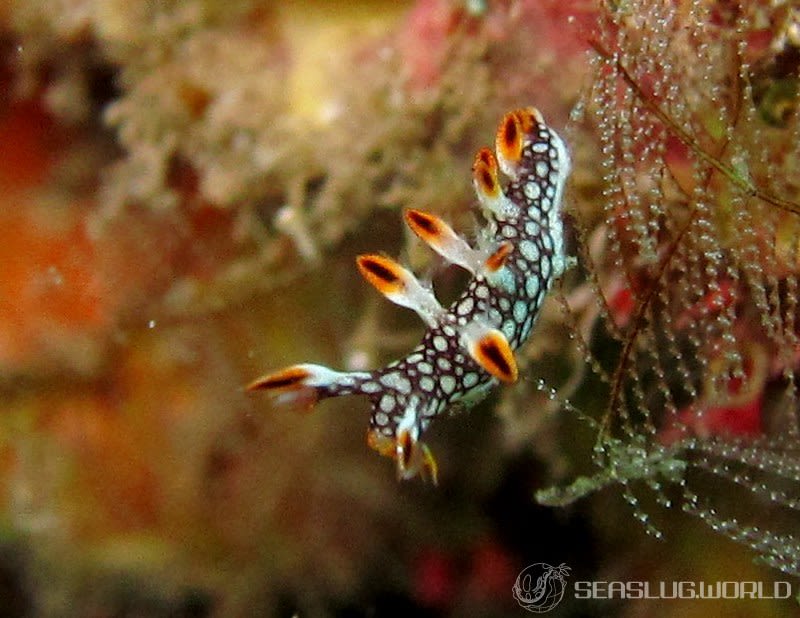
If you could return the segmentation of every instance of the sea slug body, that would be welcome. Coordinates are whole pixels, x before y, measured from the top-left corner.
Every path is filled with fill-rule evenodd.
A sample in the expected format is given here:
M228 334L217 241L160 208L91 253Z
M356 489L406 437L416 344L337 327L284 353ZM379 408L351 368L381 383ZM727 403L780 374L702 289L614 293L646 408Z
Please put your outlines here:
M436 482L437 466L429 448L420 439L430 421L456 406L468 407L484 399L499 382L515 382L519 374L513 353L529 337L547 292L567 266L561 208L564 186L571 167L566 145L534 108L524 108L505 114L496 135L496 157L487 147L478 151L473 166L473 183L487 223L479 232L475 249L440 218L418 210L405 211L406 224L428 245L446 259L473 274L465 292L447 308L442 307L431 290L404 267L388 258L372 254L359 256L356 263L363 276L391 301L416 311L428 326L420 344L403 358L373 371L339 372L320 365L299 364L257 379L248 386L248 390L268 390L282 402L311 405L323 398L345 395L366 395L373 404L367 443L381 454L395 458L399 478L408 479L422 472ZM509 181L502 188L499 177L501 171Z

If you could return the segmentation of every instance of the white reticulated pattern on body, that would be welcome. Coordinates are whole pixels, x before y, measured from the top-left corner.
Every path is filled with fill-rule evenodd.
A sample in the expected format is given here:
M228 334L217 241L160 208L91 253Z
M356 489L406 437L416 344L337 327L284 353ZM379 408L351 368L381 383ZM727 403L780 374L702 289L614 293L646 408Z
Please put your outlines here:
M373 407L369 437L370 445L383 454L396 458L400 478L409 478L422 470L436 479L436 463L420 437L430 420L457 403L463 408L481 401L500 381L513 382L519 375L513 352L524 343L538 316L545 294L567 266L560 206L571 162L565 145L556 133L547 127L537 109L525 108L506 114L498 128L494 153L486 147L477 153L473 167L473 183L487 223L477 234L477 249L457 234L448 224L432 214L408 209L405 220L414 233L448 261L467 270L473 277L466 290L447 308L442 307L427 283L417 279L411 271L388 258L373 254L358 257L358 266L365 278L389 299L418 313L428 327L420 345L404 358L371 372L337 372L315 364L297 365L255 380L249 389L271 389L287 401L313 402L318 398L360 393L369 396ZM498 176L502 171L509 181L503 186Z

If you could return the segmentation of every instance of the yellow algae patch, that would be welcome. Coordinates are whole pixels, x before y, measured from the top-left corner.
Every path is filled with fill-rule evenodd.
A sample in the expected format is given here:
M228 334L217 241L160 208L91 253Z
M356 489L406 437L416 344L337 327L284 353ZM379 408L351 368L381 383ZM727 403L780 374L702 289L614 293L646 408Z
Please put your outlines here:
M275 10L278 28L283 35L289 48L292 66L286 86L286 93L290 114L302 120L317 124L324 124L336 115L336 83L334 76L342 73L330 71L333 66L358 62L353 54L359 44L389 33L400 20L410 5L408 1L386 0L358 0L335 2L322 2L310 0L278 4Z

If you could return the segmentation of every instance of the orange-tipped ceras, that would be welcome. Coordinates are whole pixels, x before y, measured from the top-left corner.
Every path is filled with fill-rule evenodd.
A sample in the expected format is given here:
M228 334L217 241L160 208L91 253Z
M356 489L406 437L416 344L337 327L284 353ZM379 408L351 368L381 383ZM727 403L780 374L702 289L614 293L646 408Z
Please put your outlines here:
M430 421L457 404L465 408L483 399L498 382L515 382L519 373L513 353L529 336L548 290L566 267L561 206L564 185L571 165L565 144L532 107L507 113L496 132L496 156L487 148L480 149L473 165L473 183L488 224L480 233L479 248L474 248L435 215L412 209L404 213L407 224L428 245L451 262L469 270L473 276L465 291L448 309L441 306L430 287L419 281L409 270L389 258L372 254L357 257L358 268L367 280L393 302L415 310L428 326L420 344L403 358L375 371L340 372L315 364L296 365L255 380L248 389L274 392L281 400L311 405L321 398L344 395L367 395L373 404L367 443L381 454L395 458L399 478L409 478L421 472L436 480L437 465L421 437ZM508 178L504 188L500 181L500 172Z

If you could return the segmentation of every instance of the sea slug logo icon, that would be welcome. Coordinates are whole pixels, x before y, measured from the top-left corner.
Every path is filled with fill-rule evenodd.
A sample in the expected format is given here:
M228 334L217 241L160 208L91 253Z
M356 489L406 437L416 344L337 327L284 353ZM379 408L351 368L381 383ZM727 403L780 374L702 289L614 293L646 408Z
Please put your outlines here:
M563 563L556 567L545 563L536 563L525 568L518 576L512 589L515 600L525 609L534 613L544 613L550 611L560 603L563 598L566 584L565 579L569 574L570 568Z

